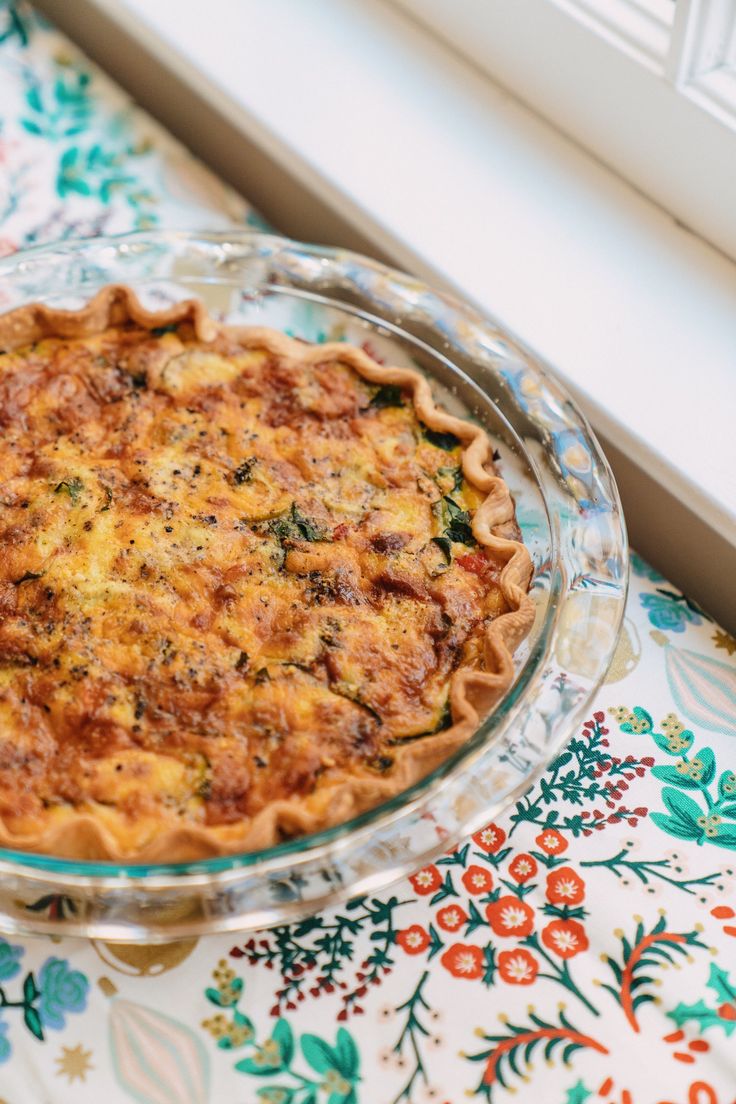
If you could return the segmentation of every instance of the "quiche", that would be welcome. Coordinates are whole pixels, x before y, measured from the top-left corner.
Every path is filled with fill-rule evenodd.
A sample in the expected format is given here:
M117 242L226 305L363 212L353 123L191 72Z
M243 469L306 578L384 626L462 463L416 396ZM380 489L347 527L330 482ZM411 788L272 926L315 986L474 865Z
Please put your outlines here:
M77 312L30 304L0 319L0 846L84 859L175 862L257 849L341 823L405 790L462 746L513 681L513 652L532 625L531 562L516 523L512 495L494 467L490 442L481 427L441 410L420 372L381 364L361 348L340 342L311 345L268 328L220 326L194 299L152 313L125 287L109 286Z

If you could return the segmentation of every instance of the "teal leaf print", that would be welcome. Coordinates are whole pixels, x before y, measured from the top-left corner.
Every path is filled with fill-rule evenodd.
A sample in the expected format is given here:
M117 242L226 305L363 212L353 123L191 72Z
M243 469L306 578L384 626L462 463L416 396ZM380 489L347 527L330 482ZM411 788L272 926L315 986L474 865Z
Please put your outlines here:
M11 1057L11 1046L7 1036L9 1025L4 1021L0 1020L0 1065Z
M290 1088L285 1086L274 1086L259 1087L256 1094L264 1104L291 1104L295 1096L296 1090ZM312 1102L316 1100L315 1096L311 1095ZM306 1101L308 1098L302 1097L302 1101Z
M708 1006L703 999L689 1005L681 1002L667 1015L680 1027L689 1022L695 1022L699 1027L701 1033L711 1027L720 1027L728 1037L736 1030L736 985L732 983L727 972L713 963L711 965L707 987L713 990L718 1007L714 1008Z
M317 1073L323 1073L330 1069L337 1068L337 1056L328 1044L315 1035L307 1034L302 1036L301 1043L302 1051L307 1062Z
M28 85L25 95L25 102L31 114L21 119L21 124L27 132L54 142L80 134L89 127L94 109L94 104L89 93L90 73L65 68L53 81L45 85L35 79Z
M29 1031L39 1040L43 1041L44 1037L42 1024L40 1015L38 1011L35 1007L27 1006L24 1010L24 1022Z
M728 1002L736 1005L736 984L730 981L728 973L712 962L707 986L715 992L717 999L721 1002Z
M705 748L698 751L694 759L689 762L684 759L675 767L664 766L652 768L651 774L658 779L685 789L703 789L708 787L715 777L716 765L714 753L711 748Z
M19 946L9 944L5 939L0 939L0 982L4 982L10 980L21 971L20 960L24 953L24 949Z
M666 1014L676 1023L677 1027L681 1027L688 1022L695 1022L698 1026L701 1033L710 1027L721 1027L729 1037L736 1028L736 1020L725 1019L719 1015L719 1011L709 1008L702 999L697 1002L689 1005L681 1002L671 1011Z
M31 29L31 20L29 15L24 12L22 14L15 2L11 1L4 5L6 17L0 33L0 45L17 37L21 47L25 48L29 44Z
M729 770L725 770L720 776L718 784L718 791L719 797L723 798L732 797L736 799L736 772ZM725 811L723 808L721 811Z
M662 798L666 807L671 811L672 817L661 813L652 813L651 818L656 824L670 834L678 838L696 840L700 838L702 834L697 822L701 814L699 806L690 798L676 790L671 788L665 788L662 793Z
M294 1041L292 1029L286 1020L282 1018L278 1020L272 1033L272 1037L279 1047L280 1057L281 1063L286 1067L290 1066L294 1056Z
M258 1048L254 1056L243 1059L236 1063L234 1067L237 1071L256 1076L267 1076L281 1071L281 1063L268 1060L263 1048Z
M630 711L625 705L609 709L622 731L634 735L646 735L653 739L657 747L669 755L679 757L675 766L657 765L651 768L652 776L666 785L662 792L662 799L670 815L655 811L650 814L652 821L665 832L678 838L696 841L700 846L707 842L719 847L736 850L736 825L723 824L723 817L736 820L736 771L727 768L720 773L715 794L711 792L717 775L716 756L710 747L700 748L691 759L688 754L694 741L694 734L682 724L675 713L670 712L659 723L660 732L654 730L651 715L638 706ZM686 796L681 790L691 790L693 798Z
M360 1059L357 1047L350 1033L345 1028L339 1028L337 1034L337 1043L336 1048L337 1062L336 1069L346 1078L354 1079L358 1077Z
M585 1104L593 1094L593 1090L588 1090L580 1079L568 1090L565 1104Z
M736 850L736 827L726 826L721 826L716 822L715 829L710 836L709 841L716 846L723 847L729 849ZM710 817L711 821L715 818Z

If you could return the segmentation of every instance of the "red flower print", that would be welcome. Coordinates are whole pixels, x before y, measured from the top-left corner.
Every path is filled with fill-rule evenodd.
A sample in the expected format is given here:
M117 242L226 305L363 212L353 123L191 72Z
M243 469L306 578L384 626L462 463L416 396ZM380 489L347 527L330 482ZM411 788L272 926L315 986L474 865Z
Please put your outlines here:
M459 905L449 905L439 910L437 914L437 920L438 926L444 930L451 932L459 930L468 920L468 915Z
M469 894L474 895L478 895L488 891L492 888L493 880L491 873L486 869L478 865L473 864L469 866L462 876L462 882Z
M440 887L442 880L440 873L436 866L432 864L422 868L414 874L410 876L409 880L417 894L422 895L428 895L434 892Z
M522 948L512 951L504 951L499 954L498 961L498 969L503 980L510 984L523 985L533 984L539 969L539 965L535 957L528 951Z
M550 902L559 905L578 905L583 901L585 894L585 884L582 878L570 867L564 866L555 869L547 875L547 896Z
M536 860L530 855L525 853L521 853L515 857L509 867L509 872L511 876L516 882L520 884L525 882L536 875L538 868Z
M414 924L398 933L396 937L396 941L407 954L419 954L426 950L430 942L430 938L426 930L420 925Z
M506 835L505 831L494 823L490 823L478 832L474 833L472 838L478 847L487 853L496 853L501 847L506 839Z
M484 969L483 962L483 954L480 948L473 945L458 944L451 945L440 958L442 964L454 977L472 980L481 977Z
M512 895L506 895L486 907L486 916L494 932L500 936L525 936L531 934L534 924L534 911L530 905Z
M541 937L545 946L561 958L566 959L573 957L577 954L588 949L589 944L588 939L582 924L575 920L553 920L543 929Z
M568 843L562 835L554 828L547 828L540 833L536 838L536 842L540 848L548 854L559 854L567 850Z

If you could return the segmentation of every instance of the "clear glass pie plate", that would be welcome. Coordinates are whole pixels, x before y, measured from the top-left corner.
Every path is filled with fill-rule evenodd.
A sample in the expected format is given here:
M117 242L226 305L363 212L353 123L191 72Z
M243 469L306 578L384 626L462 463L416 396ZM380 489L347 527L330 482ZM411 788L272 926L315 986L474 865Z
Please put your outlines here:
M215 233L149 232L39 247L0 261L0 312L35 300L68 308L81 306L106 283L127 283L149 307L198 296L219 320L273 326L310 341L341 340L366 345L372 354L389 362L419 366L447 408L482 422L497 444L500 470L515 495L519 523L535 565L532 593L537 610L533 631L516 656L516 678L510 690L461 751L399 797L343 825L258 852L187 864L145 866L67 860L0 850L0 932L39 932L152 943L197 934L262 928L290 921L359 894L375 893L487 822L527 789L583 718L613 656L624 610L627 576L627 541L617 491L607 463L584 418L559 384L513 339L470 308L408 276L350 252L300 244L275 236L235 230Z

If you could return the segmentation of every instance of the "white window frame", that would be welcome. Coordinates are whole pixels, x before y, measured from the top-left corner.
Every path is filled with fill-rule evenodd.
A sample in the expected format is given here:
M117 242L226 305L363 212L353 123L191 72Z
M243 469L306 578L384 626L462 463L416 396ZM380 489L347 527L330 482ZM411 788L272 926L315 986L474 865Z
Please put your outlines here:
M736 0L629 0L389 0L430 30L701 237L736 260L736 59ZM671 33L666 19L668 3L673 14Z

